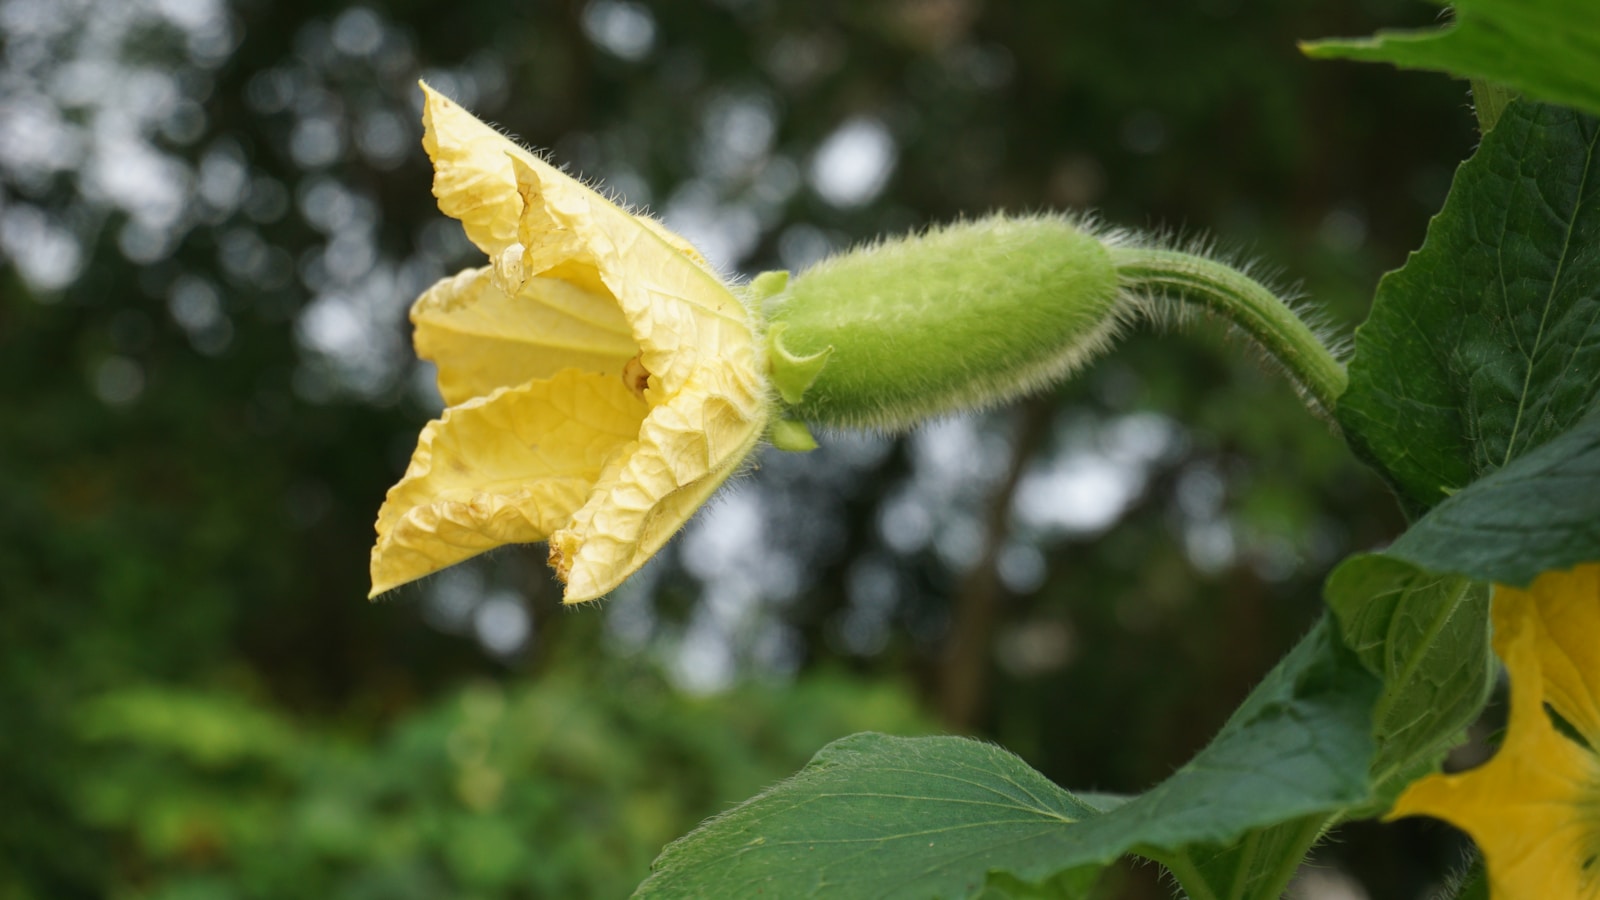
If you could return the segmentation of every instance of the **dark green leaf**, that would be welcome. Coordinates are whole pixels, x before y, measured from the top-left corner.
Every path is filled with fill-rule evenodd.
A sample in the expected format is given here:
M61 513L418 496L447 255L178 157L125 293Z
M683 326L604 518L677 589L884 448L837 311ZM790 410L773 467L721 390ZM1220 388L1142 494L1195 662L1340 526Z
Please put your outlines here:
M1374 709L1374 733L1379 747L1372 771L1381 795L1384 787L1404 780L1403 775L1419 767L1431 768L1480 712L1487 698L1493 672L1489 641L1487 585L1460 577L1435 575L1388 555L1370 554L1349 558L1331 574L1324 593L1346 642L1369 669L1383 677L1385 686ZM1379 796L1379 804L1393 798Z
M1594 410L1571 429L1441 503L1412 526L1389 550L1388 555L1403 558L1432 571L1454 573L1485 581L1525 586L1544 571L1567 569L1581 563L1600 560L1600 409Z
M1537 99L1600 112L1600 17L1592 0L1455 0L1455 21L1440 28L1408 31L1384 31L1371 38L1315 41L1302 46L1309 56L1387 62L1406 68L1434 70L1465 78L1478 78L1509 85Z
M983 888L990 870L1006 871L1025 881L1041 881L1068 867L1109 863L1121 848L1077 846L1075 823L1094 820L1100 812L1054 785L1011 753L993 745L956 737L900 738L868 733L845 738L824 747L800 773L716 819L665 849L637 897L749 898L765 893L786 897L968 897Z
M787 897L966 898L985 890L991 872L1006 872L1022 883L1086 884L1087 873L1129 852L1183 864L1185 849L1199 845L1226 846L1255 830L1307 816L1324 816L1365 801L1371 755L1370 716L1378 682L1321 624L1256 689L1204 751L1155 789L1119 805L1096 806L1055 786L1014 756L992 745L955 737L895 738L863 733L825 747L802 772L714 820L665 849L637 897L748 898L766 891ZM1192 893L1206 893L1200 872L1178 871Z
M1595 173L1596 120L1564 109L1513 102L1473 158L1461 166L1443 211L1431 222L1424 246L1380 282L1370 318L1357 332L1349 389L1339 400L1338 417L1354 447L1382 469L1415 510L1425 509L1567 429L1594 403L1600 379L1600 213L1600 173Z
M1163 783L1106 815L1108 829L1115 822L1142 843L1175 848L1198 842L1231 842L1251 829L1359 802L1367 795L1366 764L1373 752L1369 723L1378 684L1345 649L1323 621L1295 647L1245 700L1210 745Z
M1488 646L1488 592L1485 586L1462 578L1433 576L1403 561L1377 554L1350 558L1330 576L1326 597L1345 641L1369 670L1383 678L1384 687L1372 709L1371 725L1378 751L1371 761L1372 794L1362 806L1346 815L1378 812L1392 802L1392 794L1422 770L1432 769L1465 726L1475 719L1487 698L1492 662ZM1177 864L1191 868L1216 896L1255 897L1280 887L1285 874L1261 869L1257 860L1274 860L1296 866L1306 849L1329 823L1326 816L1312 814L1254 831L1232 844L1188 847Z

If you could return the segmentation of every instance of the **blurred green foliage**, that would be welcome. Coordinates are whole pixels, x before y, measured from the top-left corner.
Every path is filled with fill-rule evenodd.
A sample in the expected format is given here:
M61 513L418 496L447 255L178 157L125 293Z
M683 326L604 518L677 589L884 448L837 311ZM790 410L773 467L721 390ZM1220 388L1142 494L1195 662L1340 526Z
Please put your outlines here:
M930 727L902 690L821 673L794 686L748 686L707 700L684 697L648 671L601 663L592 674L557 674L530 684L469 683L376 734L354 733L337 723L297 720L238 693L151 687L122 687L83 704L74 713L73 732L90 750L70 789L71 808L83 821L119 835L106 866L124 896L149 898L406 897L519 897L624 896L643 878L658 848L691 828L700 817L787 775L827 740L870 727L912 734Z

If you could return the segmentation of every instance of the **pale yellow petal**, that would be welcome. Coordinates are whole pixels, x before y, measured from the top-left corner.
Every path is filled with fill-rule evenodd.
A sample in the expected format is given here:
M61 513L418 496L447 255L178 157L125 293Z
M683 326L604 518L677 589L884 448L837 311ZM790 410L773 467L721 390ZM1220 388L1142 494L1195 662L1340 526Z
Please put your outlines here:
M663 223L649 215L637 212L632 215L643 225L654 233L658 237L721 282L722 278L715 268L699 251L695 246L686 239L672 231Z
M564 602L575 603L596 598L616 587L661 548L752 451L765 426L765 415L751 416L724 396L712 395L692 387L667 404L653 409L641 427L639 440L616 458L602 475L587 504L575 514L570 525L551 536L551 561L567 584Z
M1522 605L1503 605L1499 596L1495 602L1496 648L1510 671L1512 691L1510 721L1504 741L1491 761L1463 774L1427 776L1411 785L1398 799L1388 818L1423 814L1446 820L1470 834L1485 856L1493 900L1543 900L1554 897L1600 897L1600 885L1585 870L1584 863L1600 846L1594 813L1600 783L1600 761L1592 752L1557 732L1543 708L1544 683L1540 672L1538 622Z
M442 211L461 222L469 239L493 259L516 241L522 206L509 156L533 157L527 151L424 83L423 144L435 169L433 190Z
M443 209L464 221L469 235L490 257L487 270L437 289L439 306L471 296L484 315L457 318L492 326L486 335L464 324L460 334L431 319L432 303L418 317L418 347L440 358L442 380L456 398L517 376L528 364L516 346L549 344L549 328L503 327L506 313L542 280L563 283L580 295L612 298L637 354L609 356L586 367L607 374L615 361L625 366L615 387L640 393L650 412L632 438L612 454L584 504L551 539L552 561L567 582L567 602L589 599L611 589L660 547L751 451L763 432L771 410L750 315L703 257L686 241L653 220L630 213L518 147L434 92L427 91L426 140L438 170L435 186Z
M603 211L615 218L611 224L650 232L676 256L675 263L687 259L705 278L698 287L721 286L717 272L692 244L647 215L629 213L575 179L557 170L425 84L424 146L435 166L434 192L443 211L462 222L470 239L489 256L504 279L507 292L514 293L521 281L586 253L582 243L589 236L561 218L557 211ZM532 176L519 180L515 171L520 167ZM591 269L599 263L591 257L585 257Z
M377 521L378 538L371 559L372 595L377 594L504 544L544 540L583 506L608 460L635 438L647 408L618 379L567 370L550 379L506 389L447 410L442 418L425 426L405 477L390 490Z
M1536 619L1536 651L1544 681L1545 700L1595 746L1600 748L1600 564L1586 564L1568 571L1543 573L1526 591L1502 586L1497 588L1496 607L1519 605Z
M552 376L563 369L573 368L620 379L625 363L638 353L629 328L614 300L609 295L589 293L567 282L545 278L530 278L515 297L509 297L497 287L489 268L467 270L437 283L420 297L411 310L417 355L437 363L439 389L447 404L452 406L500 388Z
M741 390L758 396L762 391L749 312L709 268L685 254L686 241L663 239L664 227L628 213L540 160L518 156L512 162L524 206L521 242L527 249L523 272L537 274L561 262L577 270L587 264L619 303L642 353L643 365L658 379L657 386L668 398L675 395L706 367L724 367L745 383ZM569 257L573 234L582 250Z

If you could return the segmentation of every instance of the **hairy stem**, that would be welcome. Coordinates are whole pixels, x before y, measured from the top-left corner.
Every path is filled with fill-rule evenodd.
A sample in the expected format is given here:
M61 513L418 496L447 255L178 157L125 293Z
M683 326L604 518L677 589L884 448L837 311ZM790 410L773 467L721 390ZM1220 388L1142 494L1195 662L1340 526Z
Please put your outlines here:
M1275 866L1256 886L1249 896L1251 900L1278 900L1284 893L1292 880L1308 857L1311 850L1333 821L1335 817L1307 816L1281 849Z
M1305 322L1298 317L1281 298L1256 281L1223 263L1185 252L1142 247L1114 247L1109 249L1123 288L1135 294L1194 303L1224 317L1246 332L1283 366L1318 412L1331 419L1338 398L1348 384L1345 369Z
M1179 852L1169 859L1164 858L1156 861L1165 867L1181 887L1189 900L1218 900L1218 896L1187 854Z

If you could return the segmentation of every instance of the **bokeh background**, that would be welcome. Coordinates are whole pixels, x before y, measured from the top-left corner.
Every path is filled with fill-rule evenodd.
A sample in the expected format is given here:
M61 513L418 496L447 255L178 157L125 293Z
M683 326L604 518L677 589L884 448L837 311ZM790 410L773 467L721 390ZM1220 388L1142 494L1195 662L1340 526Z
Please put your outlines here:
M608 601L563 611L540 548L509 548L368 604L366 566L376 510L440 399L408 348L407 305L431 281L478 260L456 225L435 211L419 137L419 77L686 235L730 274L800 268L857 240L993 210L1096 209L1111 224L1168 229L1265 262L1343 334L1361 319L1378 276L1414 248L1476 137L1464 85L1439 76L1302 59L1295 40L1431 22L1438 8L1413 0L886 0L872 3L723 0L330 4L308 0L0 0L0 898L624 897L664 842L796 768L826 741L857 730L971 733L1002 742L1065 787L1132 792L1159 780L1190 756L1317 614L1319 581L1338 559L1398 532L1396 505L1246 344L1213 323L1138 333L1067 386L1009 409L938 422L909 435L830 435L808 456L766 452L653 563ZM1423 897L1461 851L1443 829L1405 824L1344 829L1300 887L1306 897ZM1168 896L1155 871L1129 866L1108 876L1111 895Z

